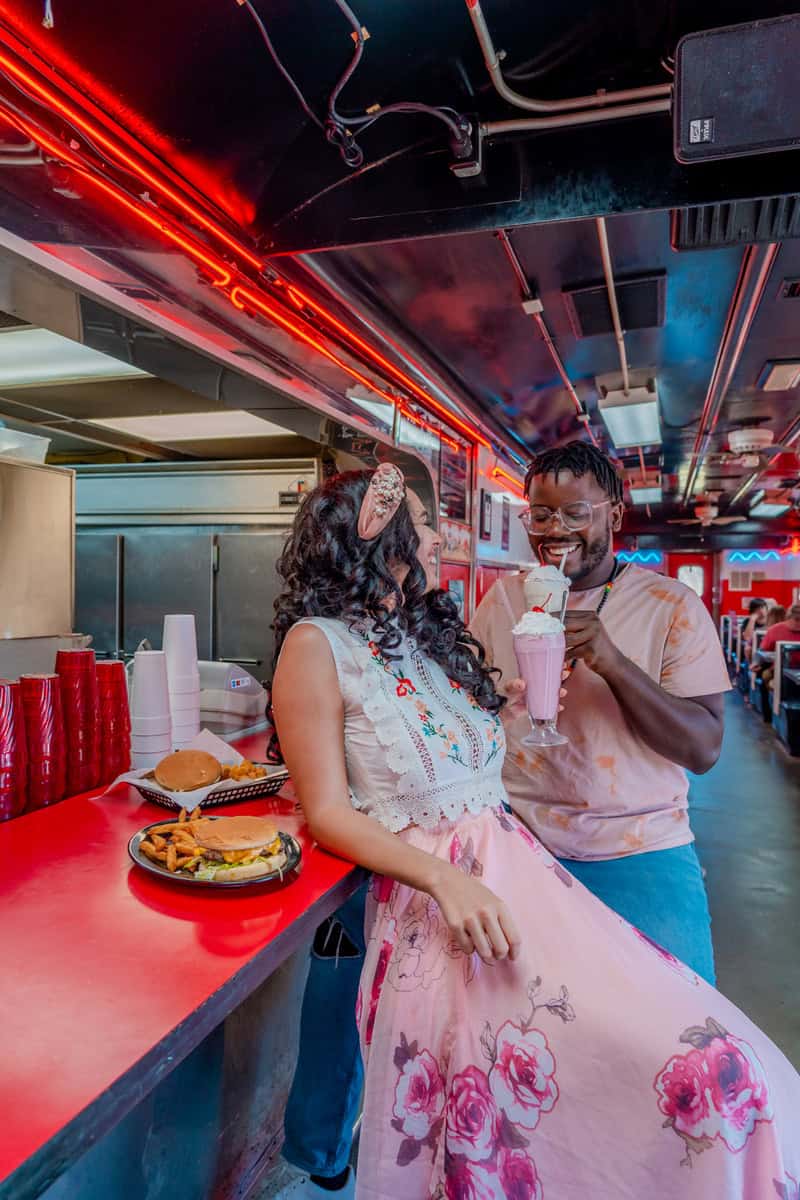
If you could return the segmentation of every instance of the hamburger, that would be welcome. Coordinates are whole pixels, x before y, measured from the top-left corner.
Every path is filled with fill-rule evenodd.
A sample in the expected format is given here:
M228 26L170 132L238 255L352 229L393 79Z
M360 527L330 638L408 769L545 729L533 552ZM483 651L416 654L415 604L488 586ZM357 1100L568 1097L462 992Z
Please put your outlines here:
M204 751L189 749L183 749L175 752L162 759L154 769L154 775L157 783L169 792L188 792L212 785L222 779L222 766L214 756Z
M282 870L288 860L280 835L269 820L262 817L242 815L212 819L200 818L192 822L192 831L194 839L200 849L200 859L194 872L195 878L208 881L223 882L252 878Z

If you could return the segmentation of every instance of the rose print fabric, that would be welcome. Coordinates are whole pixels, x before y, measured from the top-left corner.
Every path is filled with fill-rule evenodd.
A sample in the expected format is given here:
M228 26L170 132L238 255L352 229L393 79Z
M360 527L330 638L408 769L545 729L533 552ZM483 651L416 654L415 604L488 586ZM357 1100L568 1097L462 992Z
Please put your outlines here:
M782 1054L744 1015L685 966L603 905L559 865L519 821L500 809L442 824L436 831L408 830L400 836L481 879L510 905L524 937L520 960L488 967L454 946L432 899L388 880L374 880L367 915L368 942L358 1012L367 1077L357 1179L358 1200L734 1200L800 1200L800 1078Z
M505 719L508 749L503 777L513 809L557 857L581 860L601 860L680 846L693 841L688 814L688 782L685 770L652 751L631 729L607 683L580 662L570 678L558 725L570 742L556 749L532 751L520 744L530 727L526 715ZM671 694L686 698L719 694L731 688L717 632L701 600L682 583L631 564L619 574L600 617L614 645ZM471 629L485 647L489 663L502 672L500 684L519 675L511 635L511 611L517 621L525 609L522 574L512 574L493 586L476 610ZM570 594L568 608L596 610L602 595L602 588Z
M778 1049L739 1011L692 972L592 896L501 803L502 728L410 644L396 660L383 660L366 630L349 630L338 621L315 621L329 638L344 699L346 756L353 803L404 838L485 884L508 903L523 937L520 959L488 966L457 948L432 898L386 879L373 879L366 920L367 948L356 1012L367 1074L357 1179L358 1200L741 1200L800 1200L800 1078Z

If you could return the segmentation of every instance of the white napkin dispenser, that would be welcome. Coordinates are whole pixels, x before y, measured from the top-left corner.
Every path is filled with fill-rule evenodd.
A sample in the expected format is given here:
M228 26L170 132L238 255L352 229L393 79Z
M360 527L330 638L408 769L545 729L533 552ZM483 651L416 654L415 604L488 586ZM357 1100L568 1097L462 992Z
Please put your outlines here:
M198 665L200 677L200 702L201 712L205 717L216 713L231 714L247 717L263 718L265 712L267 699L265 689L246 671L235 664L223 662L200 661Z

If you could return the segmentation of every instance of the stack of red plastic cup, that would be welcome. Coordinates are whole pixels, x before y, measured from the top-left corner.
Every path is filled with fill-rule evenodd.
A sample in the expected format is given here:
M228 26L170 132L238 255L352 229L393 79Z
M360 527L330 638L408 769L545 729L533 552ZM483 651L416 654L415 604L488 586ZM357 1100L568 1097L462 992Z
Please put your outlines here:
M91 649L58 650L56 661L56 671L60 678L60 682L67 753L66 792L69 797L98 787L100 775L99 711L95 655Z
M8 820L21 814L25 810L27 799L27 753L24 722L19 684L11 681L0 679L0 821Z
M131 724L125 666L121 660L100 661L96 664L100 713L100 784L104 786L131 769Z
M59 676L53 675L23 675L20 679L20 690L25 723L28 752L28 810L39 809L60 801L66 795L66 776L67 756Z

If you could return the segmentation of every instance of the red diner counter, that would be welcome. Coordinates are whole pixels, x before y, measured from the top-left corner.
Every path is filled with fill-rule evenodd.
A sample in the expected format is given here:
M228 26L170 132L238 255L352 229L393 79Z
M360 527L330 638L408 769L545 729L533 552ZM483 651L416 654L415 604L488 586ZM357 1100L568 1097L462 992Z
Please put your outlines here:
M304 851L300 876L280 889L252 888L219 892L162 882L129 862L128 839L143 826L169 816L127 786L106 795L94 791L0 825L0 893L2 897L0 1019L4 1049L0 1064L0 1200L28 1200L43 1195L89 1148L103 1138L297 951L309 945L316 927L362 883L363 872L314 846L290 796L225 806L224 813L274 813L278 826L297 835ZM236 741L239 752L255 760L264 759L264 733Z

